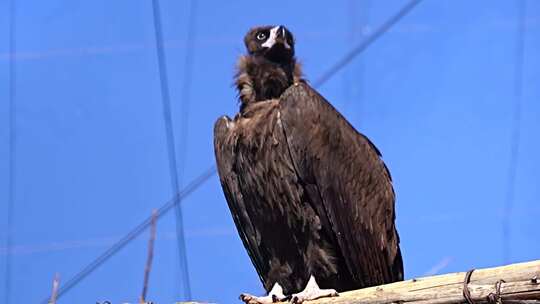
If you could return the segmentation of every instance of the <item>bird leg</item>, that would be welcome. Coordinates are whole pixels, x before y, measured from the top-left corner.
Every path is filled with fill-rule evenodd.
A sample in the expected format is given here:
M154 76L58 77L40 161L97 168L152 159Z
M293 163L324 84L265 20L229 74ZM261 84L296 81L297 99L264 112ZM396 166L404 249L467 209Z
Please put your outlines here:
M339 295L335 289L320 289L316 281L314 276L310 276L310 278L304 290L298 293L292 295L291 302L295 304L303 303L304 301L313 300L324 297L334 297Z
M258 297L250 294L244 293L240 294L240 300L247 304L270 304L276 302L280 302L288 298L283 294L283 290L281 286L276 282L271 290L267 296Z

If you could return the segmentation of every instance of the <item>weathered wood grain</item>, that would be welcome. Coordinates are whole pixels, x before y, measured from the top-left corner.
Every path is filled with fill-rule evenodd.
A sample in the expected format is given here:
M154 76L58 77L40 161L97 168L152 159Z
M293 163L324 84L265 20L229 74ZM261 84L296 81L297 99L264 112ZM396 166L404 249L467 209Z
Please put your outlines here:
M360 303L365 304L382 304L391 303L438 304L465 303L466 301L463 295L463 283L467 272L458 272L449 274L420 278L352 291L341 293L339 297L323 299L307 302L311 304L321 304L325 303L346 304ZM468 287L473 300L477 303L486 303L490 294L496 295L496 283L500 280L505 280L501 283L500 298L506 303L528 300L527 303L540 303L540 260L530 262L514 264L494 268L478 269L473 272Z
M395 283L361 289L342 293L337 297L320 299L313 301L305 302L305 304L388 304L392 303L407 304L449 304L466 303L463 293L463 286L466 272L457 272L448 274L417 278ZM528 262L512 264L505 266L473 270L468 286L472 299L478 304L487 303L491 294L496 304L540 304L540 260ZM178 302L175 304L203 304L203 302ZM497 291L496 284L500 284L500 298L496 298ZM241 303L238 299L228 303Z

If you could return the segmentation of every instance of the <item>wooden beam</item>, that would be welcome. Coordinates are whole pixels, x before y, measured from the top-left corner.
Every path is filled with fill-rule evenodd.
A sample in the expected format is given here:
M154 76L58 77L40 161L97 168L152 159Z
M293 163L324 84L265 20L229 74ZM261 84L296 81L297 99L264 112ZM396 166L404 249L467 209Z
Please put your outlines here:
M339 297L327 298L304 302L306 304L443 304L450 304L467 303L463 293L465 277L467 272L457 272L448 274L417 278L399 282L356 290L340 293ZM505 266L473 270L467 285L472 299L476 304L488 303L490 297L494 304L515 304L519 303L530 304L540 304L540 260L514 264ZM203 304L200 302L178 302L175 304ZM228 303L242 303L236 299L231 299Z
M400 282L341 293L338 297L322 299L306 302L312 304L334 303L339 304L384 304L388 303L439 304L466 303L463 293L464 283L466 272L448 274L412 279ZM499 267L473 270L468 287L473 301L477 303L487 303L490 293L496 300L497 286L500 284L500 298L506 303L517 301L532 300L526 303L540 303L540 260L514 264Z

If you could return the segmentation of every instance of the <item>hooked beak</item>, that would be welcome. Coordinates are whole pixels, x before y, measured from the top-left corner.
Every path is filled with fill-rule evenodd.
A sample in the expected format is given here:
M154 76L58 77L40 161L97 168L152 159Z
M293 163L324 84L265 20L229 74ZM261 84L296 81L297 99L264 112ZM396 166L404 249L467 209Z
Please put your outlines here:
M289 50L291 47L288 43L286 39L286 31L284 26L276 26L270 30L270 36L267 41L261 46L266 47L270 49L271 48L275 46L273 45L279 44L283 45L284 48Z

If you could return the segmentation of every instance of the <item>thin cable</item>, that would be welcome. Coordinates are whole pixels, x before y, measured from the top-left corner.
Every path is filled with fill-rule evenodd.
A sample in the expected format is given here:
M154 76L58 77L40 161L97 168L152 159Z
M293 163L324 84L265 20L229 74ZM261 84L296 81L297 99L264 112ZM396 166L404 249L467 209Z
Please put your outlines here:
M526 0L520 0L518 3L518 17L517 36L514 71L514 90L512 128L510 143L510 158L508 171L507 190L505 200L502 224L503 248L503 262L506 264L510 262L511 256L511 227L510 222L514 205L516 172L517 172L521 131L522 93L522 83L524 59L525 43L524 37L525 33Z
M356 109L352 115L349 115L351 121L356 121L356 127L360 126L362 116L363 102L365 94L365 59L360 58L357 66L344 73L344 91L345 95L343 107L344 113L347 113L354 99L353 105ZM371 4L371 0L362 1L362 8L358 9L356 0L348 0L349 22L349 33L347 40L352 47L358 42L358 38L362 38L367 35L366 30L368 29L369 11ZM360 10L361 14L358 13Z
M163 35L160 10L159 4L159 0L153 0L153 16L155 33L156 47L159 69L159 73L161 88L163 115L165 126L169 166L170 181L173 194L174 196L179 192L180 186L176 152L175 141L170 102L170 95L167 72L166 59L163 44ZM187 299L191 298L187 260L182 209L180 203L175 205L177 238L178 256L185 296L187 294Z
M413 0L408 3L394 15L390 18L377 29L375 30L373 34L369 36L355 47L318 79L313 82L316 88L324 83L336 73L349 63L354 58L368 47L374 42L381 36L385 33L402 18L408 14L414 7L423 0Z
M179 166L178 179L179 187L182 187L184 175L187 146L187 137L189 128L190 91L192 84L192 72L195 34L196 18L196 1L191 0L189 5L188 16L187 41L184 68L184 77L181 90L182 95L181 97L180 110L181 114L180 118L179 139ZM179 266L182 276L180 281L183 292L183 299L188 300L192 299L188 264L185 246L185 239L180 232L181 228L183 232L183 217L181 204L177 204L175 208L177 230L179 230L178 236Z
M144 274L143 287L140 298L140 303L146 303L147 294L148 290L150 274L151 272L154 253L154 247L155 243L157 226L156 223L156 212L154 209L152 212L152 217L150 227L150 237L148 242L147 259Z
M9 150L8 188L7 215L7 229L6 244L7 252L5 260L5 270L4 303L11 303L11 282L12 254L10 250L13 244L14 222L14 205L16 185L15 175L16 163L16 111L15 107L16 89L15 52L16 47L15 32L15 17L16 12L15 5L15 0L10 0L10 7L9 36L9 85Z
M356 7L357 1L355 0L347 0L348 22L348 35L344 38L346 38L347 45L355 46L356 42L355 40L357 36L357 5ZM352 75L353 72L351 68L343 73L343 84L344 94L343 109L344 113L347 113L350 104L350 100L354 94L353 89L354 91L354 86L352 85L354 77ZM362 35L362 33L359 34Z
M100 266L143 232L150 226L154 215L148 217L98 257L90 263L58 289L57 300L64 295L71 289ZM206 171L201 174L185 187L182 191L167 202L157 210L155 215L156 221L159 219L173 208L182 200L189 196L194 191L200 187L205 182L216 173L216 167L212 166ZM51 296L48 296L40 303L47 304Z
M149 227L151 221L151 217L149 217L136 227L124 237L112 246L68 281L59 289L58 298L59 298L95 270L107 260L115 254L146 229ZM177 197L175 197L157 210L157 219L160 218L173 208L175 204L186 198L190 194L203 184L204 182L217 173L216 165L212 165L202 174L195 179L187 186L180 193ZM322 77L317 83L315 87L322 85L334 75L337 70L326 77ZM50 297L48 297L41 303L46 304ZM365 40L376 40L369 37ZM382 35L376 32L372 35ZM362 49L364 50L370 45L367 45ZM356 55L362 52L360 50ZM337 62L345 61L343 59ZM347 60L345 64L351 61ZM346 56L350 56L349 52Z

